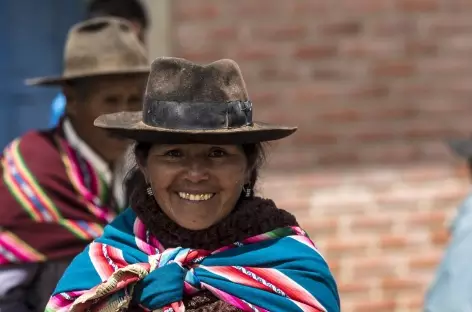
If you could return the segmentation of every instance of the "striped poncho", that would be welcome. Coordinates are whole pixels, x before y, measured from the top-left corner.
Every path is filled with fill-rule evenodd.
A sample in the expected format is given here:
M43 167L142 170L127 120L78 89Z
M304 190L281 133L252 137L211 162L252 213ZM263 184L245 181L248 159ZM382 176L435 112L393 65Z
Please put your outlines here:
M92 241L103 233L103 227L116 217L116 212L112 193L107 184L94 167L81 156L79 152L72 148L66 139L60 127L45 131L32 131L13 141L4 149L0 156L0 268L14 264L35 263L56 260L70 259L78 254Z
M220 299L244 311L323 311L336 312L341 310L336 284L325 261L303 230L297 227L286 227L253 237L213 251L182 248L165 249L156 237L151 234L132 210L128 209L112 223L106 227L103 236L97 239L75 258L60 281L45 311L51 312L72 311L125 311L131 304L139 306L145 311L164 311L169 312L186 311L181 299L203 290L208 290Z

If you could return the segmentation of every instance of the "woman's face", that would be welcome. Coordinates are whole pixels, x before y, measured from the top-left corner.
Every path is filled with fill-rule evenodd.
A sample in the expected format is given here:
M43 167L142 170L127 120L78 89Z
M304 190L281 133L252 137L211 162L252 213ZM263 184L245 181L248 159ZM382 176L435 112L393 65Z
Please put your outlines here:
M241 146L233 145L180 144L182 145L155 145L151 147L147 160L142 169L147 181L151 185L156 201L164 212L175 222L185 228L193 230L205 229L218 222L232 211L241 193L243 185L248 182L248 167L247 160Z

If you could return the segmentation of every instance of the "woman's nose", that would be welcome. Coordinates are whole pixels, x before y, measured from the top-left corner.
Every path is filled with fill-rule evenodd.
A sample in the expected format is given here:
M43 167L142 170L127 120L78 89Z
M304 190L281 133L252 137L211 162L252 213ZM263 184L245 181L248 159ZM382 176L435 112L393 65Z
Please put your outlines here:
M189 181L193 183L197 183L206 180L208 180L209 174L209 167L207 163L203 160L194 158L195 159L190 159L187 163L186 173L186 177Z

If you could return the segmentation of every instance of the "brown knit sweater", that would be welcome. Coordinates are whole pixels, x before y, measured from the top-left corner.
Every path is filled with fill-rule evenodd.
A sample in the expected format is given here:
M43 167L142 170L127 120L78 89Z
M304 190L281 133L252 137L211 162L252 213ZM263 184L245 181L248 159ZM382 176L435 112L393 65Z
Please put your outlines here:
M231 214L217 224L207 229L195 231L185 229L179 226L165 215L157 206L155 202L141 205L134 209L143 222L166 248L178 247L213 250L250 237L267 232L280 227L291 226L298 226L297 222L294 216L283 210L277 208L273 201L256 197L255 199L242 200ZM231 305L218 299L208 291L203 291L192 297L184 297L184 303L187 311L198 312L205 312L209 311L226 312L241 311ZM132 307L129 311L135 311Z

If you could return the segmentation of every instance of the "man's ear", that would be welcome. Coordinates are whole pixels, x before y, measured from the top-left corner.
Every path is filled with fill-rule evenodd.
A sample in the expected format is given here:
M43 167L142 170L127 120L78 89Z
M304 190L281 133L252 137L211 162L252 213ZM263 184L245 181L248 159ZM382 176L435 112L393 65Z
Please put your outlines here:
M75 117L77 114L77 110L79 102L77 89L75 88L71 85L66 83L62 87L62 91L66 99L66 115L70 117Z

